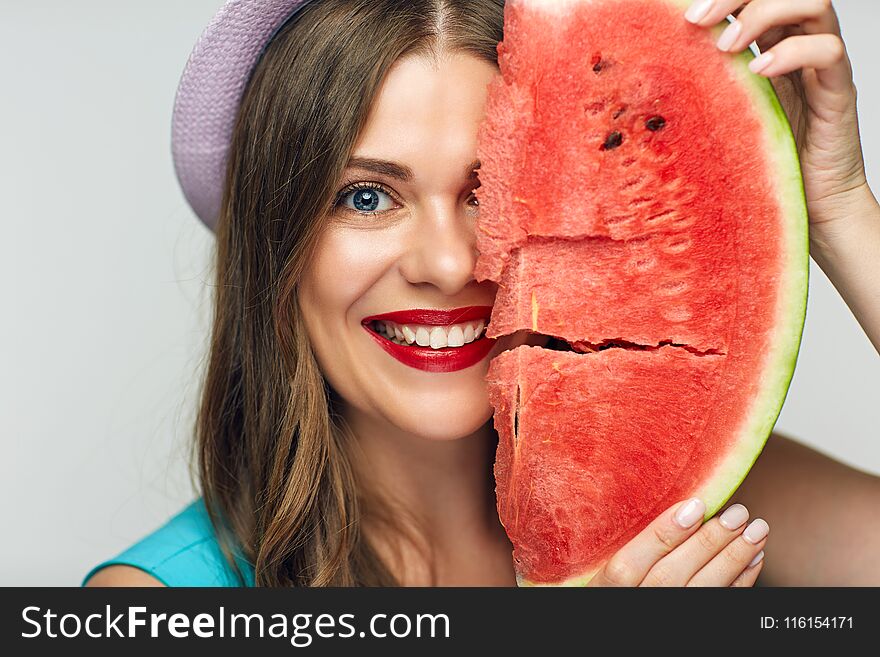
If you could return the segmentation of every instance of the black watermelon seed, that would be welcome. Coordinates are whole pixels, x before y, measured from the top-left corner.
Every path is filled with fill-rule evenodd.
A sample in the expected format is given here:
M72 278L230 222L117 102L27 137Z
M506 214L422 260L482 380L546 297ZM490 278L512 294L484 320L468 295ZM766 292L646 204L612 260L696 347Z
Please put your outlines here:
M592 70L597 74L605 67L600 54L595 54L592 58Z
M619 118L626 110L626 108L624 107L620 107L614 114L612 118L615 119Z
M601 150L609 150L614 149L620 146L623 141L623 137L621 133L617 131L614 131L609 134L601 148Z
M667 121L661 116L653 116L646 121L645 125L648 130L655 132L665 127Z

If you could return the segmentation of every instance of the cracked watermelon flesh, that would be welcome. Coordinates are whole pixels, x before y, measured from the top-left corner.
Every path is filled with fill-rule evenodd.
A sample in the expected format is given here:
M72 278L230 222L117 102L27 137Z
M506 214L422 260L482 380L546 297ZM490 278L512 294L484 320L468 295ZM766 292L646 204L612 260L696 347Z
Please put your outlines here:
M769 82L746 69L752 54L727 55L713 45L721 26L712 31L690 25L683 19L684 3L676 0L507 0L504 39L498 46L501 75L490 84L485 117L477 137L480 167L477 280L495 280L499 287L487 335L497 338L523 329L550 336L555 349L522 345L492 359L487 378L499 441L495 466L498 513L511 541L519 585L580 585L588 582L605 561L672 503L696 494L707 503L707 519L733 494L762 449L780 412L794 368L805 317L808 277L808 232L802 180L791 130Z

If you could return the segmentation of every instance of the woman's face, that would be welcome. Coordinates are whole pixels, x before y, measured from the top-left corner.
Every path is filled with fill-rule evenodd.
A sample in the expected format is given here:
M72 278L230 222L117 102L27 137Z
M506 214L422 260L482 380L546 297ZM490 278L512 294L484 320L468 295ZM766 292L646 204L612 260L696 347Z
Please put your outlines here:
M477 283L472 276L476 259L475 223L479 209L473 191L477 187L476 136L483 115L487 85L497 73L496 66L468 54L450 55L434 70L427 59L411 56L396 61L380 88L364 130L356 144L334 215L298 288L298 301L323 375L349 407L372 421L431 439L453 439L473 433L491 417L484 379L490 358L514 343L509 339L490 340L483 335L497 288L492 282ZM371 318L395 312L384 323L392 341Z

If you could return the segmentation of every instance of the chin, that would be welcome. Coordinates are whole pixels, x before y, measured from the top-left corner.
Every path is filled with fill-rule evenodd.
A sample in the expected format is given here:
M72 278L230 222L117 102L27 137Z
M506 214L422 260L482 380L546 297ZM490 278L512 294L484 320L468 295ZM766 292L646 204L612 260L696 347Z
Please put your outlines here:
M451 374L429 374L413 370L411 377L405 377L410 372L404 371L402 376L388 378L375 376L361 407L365 410L369 408L400 431L434 441L448 441L466 437L481 429L492 417L493 409L489 402L487 384L485 380L486 363Z
M422 437L426 440L435 441L451 441L469 437L483 427L486 423L491 421L493 410L487 401L478 404L473 401L455 406L448 406L444 404L436 404L432 407L414 407L403 417L397 413L395 424L403 430Z

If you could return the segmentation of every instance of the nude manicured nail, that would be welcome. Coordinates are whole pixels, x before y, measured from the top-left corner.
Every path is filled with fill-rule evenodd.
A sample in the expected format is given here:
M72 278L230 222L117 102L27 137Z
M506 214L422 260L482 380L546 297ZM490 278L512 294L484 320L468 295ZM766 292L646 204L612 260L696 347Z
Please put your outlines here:
M735 530L744 524L748 519L749 514L745 506L738 504L733 504L720 516L719 521L724 527L730 530Z
M740 35L742 28L739 22L733 22L723 31L717 42L717 47L724 52L730 50Z
M758 518L748 525L746 529L743 533L743 537L749 542L753 544L757 544L767 536L769 532L769 525L765 520Z
M686 20L693 23L697 23L707 15L712 7L714 0L696 0L688 9L685 14Z
M700 500L696 498L692 498L680 506L676 512L674 517L677 524L684 529L690 528L704 516L706 508L704 503Z
M753 559L749 564L747 568L751 568L757 565L764 557L764 550L761 550Z
M772 62L774 57L773 53L769 52L764 52L751 61L748 66L752 73L758 74L765 70Z

